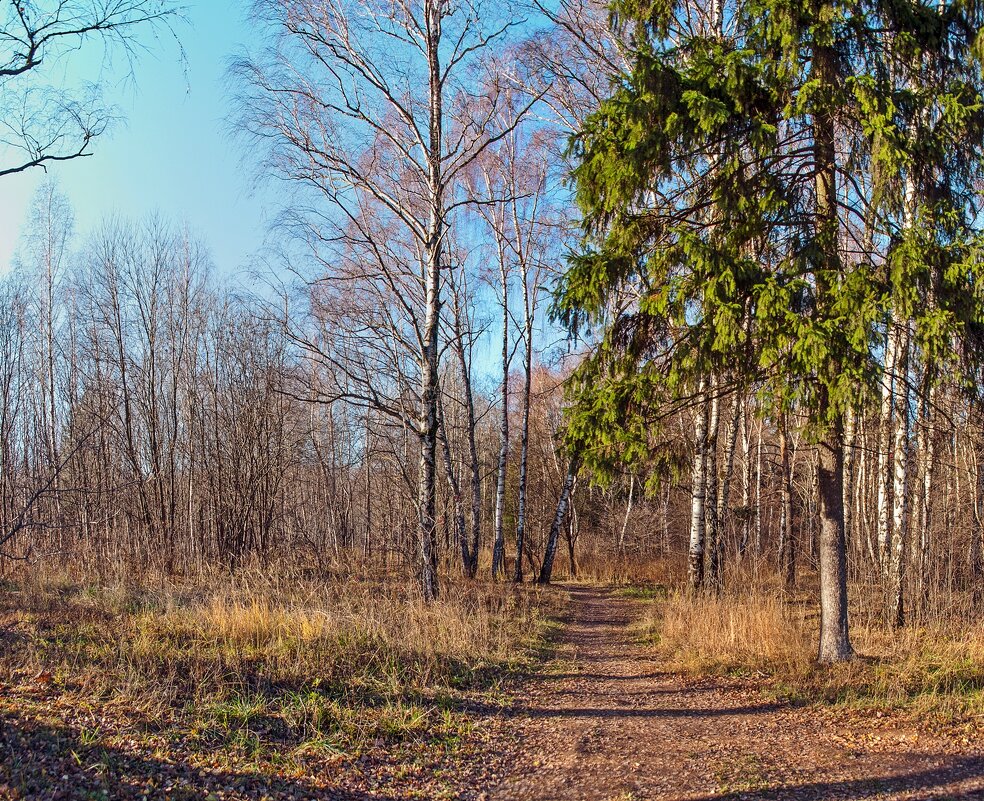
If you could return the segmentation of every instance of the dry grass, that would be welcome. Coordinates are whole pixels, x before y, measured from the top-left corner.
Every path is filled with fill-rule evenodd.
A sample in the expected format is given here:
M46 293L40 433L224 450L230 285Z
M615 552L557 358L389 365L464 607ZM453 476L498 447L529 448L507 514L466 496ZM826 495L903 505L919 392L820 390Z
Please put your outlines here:
M576 576L571 574L566 548L562 543L559 547L553 575L555 581L569 581L575 583L598 583L630 586L649 583L657 576L663 581L679 575L683 566L680 560L629 551L622 554L613 549L610 542L578 544Z
M810 636L801 616L775 596L760 592L713 597L697 597L676 593L650 607L643 623L645 636L670 658L675 667L686 671L724 673L739 671L776 672L785 675L801 675L809 666L812 655Z
M96 586L48 576L27 576L0 590L0 681L15 685L41 681L65 694L95 703L124 702L151 718L174 721L212 742L218 737L241 749L257 748L265 736L300 748L357 749L367 743L425 737L454 738L463 723L454 714L462 690L485 689L532 654L546 629L542 598L531 588L446 584L444 597L436 604L423 604L410 584L383 578L322 581L265 577L255 572L235 577L217 577L204 585L165 584L157 587Z
M788 599L766 584L715 597L696 597L678 592L649 606L640 624L642 636L656 647L674 669L696 674L761 676L774 693L792 700L900 710L916 716L951 721L984 721L984 622L937 621L896 631L868 619L852 628L852 638L859 657L846 665L822 666L815 661L818 624L813 598Z

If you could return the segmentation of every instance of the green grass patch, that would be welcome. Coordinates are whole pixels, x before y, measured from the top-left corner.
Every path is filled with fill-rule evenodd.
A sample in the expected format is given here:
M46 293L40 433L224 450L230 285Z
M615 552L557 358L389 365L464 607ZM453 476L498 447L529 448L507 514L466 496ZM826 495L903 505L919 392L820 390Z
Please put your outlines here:
M665 600L668 596L668 589L664 584L633 584L618 588L612 594L616 596L629 599L651 601L658 601Z
M750 753L736 753L719 760L713 767L713 772L721 793L748 793L768 789L770 785L764 761L759 755Z

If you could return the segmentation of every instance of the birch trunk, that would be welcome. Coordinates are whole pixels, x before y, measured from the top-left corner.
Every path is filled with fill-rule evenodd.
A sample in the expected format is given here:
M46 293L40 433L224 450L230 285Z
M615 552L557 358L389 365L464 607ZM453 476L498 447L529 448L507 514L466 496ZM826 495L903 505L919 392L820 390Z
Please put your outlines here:
M467 428L467 436L470 482L470 541L462 545L465 573L470 579L477 575L479 549L481 537L482 499L481 465L476 438L477 425L471 369L465 345L465 331L460 323L464 314L460 296L456 291L453 296L454 304L454 326L455 338L454 349L462 379Z
M448 487L451 494L454 514L454 526L455 536L461 555L463 571L467 574L470 558L469 546L465 520L463 497L459 478L454 469L453 459L444 416L443 402L440 406L439 434L441 442L443 459Z
M499 447L495 505L493 554L491 571L493 580L502 578L505 574L504 519L507 470L509 429L508 420L508 378L510 357L508 335L509 325L507 276L505 256L500 253L500 279L502 283L502 325L501 362L502 374L500 395L501 399L501 412L499 430Z
M935 477L935 438L934 424L935 388L930 385L925 387L923 394L921 421L917 434L917 453L921 464L922 484L919 496L919 522L918 545L920 558L917 570L917 587L916 596L921 604L926 598L926 555L929 549L931 538L932 514L932 493Z
M891 546L890 485L890 478L892 454L891 441L896 404L895 397L895 364L897 351L898 337L896 325L890 321L886 331L883 381L882 380L878 443L877 492L877 531L876 538L878 559L883 571L887 573Z
M371 464L372 448L370 422L370 413L367 408L365 416L365 432L364 457L365 503L364 507L365 521L364 558L368 561L372 553L372 499L371 490L372 486L371 475Z
M633 474L630 479L629 495L617 545L617 550L620 556L624 553L625 543L625 539L632 510L634 498L634 491L635 477Z
M790 447L788 425L784 414L780 421L780 500L779 533L779 565L784 587L787 591L792 591L795 585L795 576L796 558L792 519L792 458Z
M751 531L751 497L752 475L750 424L746 398L746 403L742 403L741 421L742 437L742 490L741 503L743 511L743 516L738 551L740 556L744 555L748 547Z
M907 324L899 338L896 362L898 377L895 394L897 406L894 414L893 451L894 455L893 472L893 507L891 553L889 572L889 612L892 623L897 628L903 626L905 621L904 590L906 561L908 554L908 485L909 393L907 380L909 343L908 328Z
M705 525L706 581L715 591L720 589L719 565L717 558L719 547L719 536L717 510L717 504L719 488L718 463L718 440L720 421L720 399L716 379L712 376L710 383L711 399L707 435L705 479L706 485L704 504Z
M426 600L434 600L438 594L436 514L436 467L438 424L438 344L441 303L441 265L444 233L444 221L442 161L443 113L442 80L439 51L442 21L442 4L436 0L429 0L425 5L429 94L429 141L428 166L430 214L427 232L425 275L425 311L421 373L421 407L418 432L421 439L418 497L419 519L419 554L422 593Z
M578 513L573 501L573 496L576 491L577 485L576 476L570 494L568 523L565 529L566 533L565 538L568 550L568 555L570 574L572 578L577 578L579 572L579 568L576 557L576 544L580 533Z
M761 556L762 552L762 446L763 435L762 426L760 421L756 451L755 494L754 514L755 526L755 550L757 556Z
M524 315L524 338L525 342L524 371L520 441L519 477L517 520L517 554L514 581L523 582L523 563L526 531L529 435L530 403L532 374L533 326L533 313L530 301L528 279L524 274L523 289Z
M710 554L712 562L712 575L716 577L716 582L719 587L723 583L724 553L724 531L725 521L729 519L730 493L739 426L743 404L743 398L741 393L734 393L734 403L726 432L725 447L725 461L720 481L716 507L716 517L717 533L716 540L717 546Z
M698 407L695 422L695 449L692 474L691 520L690 527L688 573L689 587L693 590L700 590L704 584L705 530L705 503L707 484L706 478L709 412L709 403L706 393L706 381L701 378L698 389Z
M550 584L552 572L559 536L567 518L573 488L579 468L579 461L576 456L570 456L567 472L563 483L554 518L549 533L544 558L537 581L540 584Z
M469 428L468 435L471 492L471 533L467 571L469 578L473 578L477 575L479 551L481 536L482 506L482 492L481 465L476 440L476 423L473 397L469 385L467 389L468 395L468 404L467 408Z
M856 417L853 411L849 410L845 416L844 465L844 496L843 500L845 536L849 552L856 543L856 533L854 529L853 502L853 490L855 476Z

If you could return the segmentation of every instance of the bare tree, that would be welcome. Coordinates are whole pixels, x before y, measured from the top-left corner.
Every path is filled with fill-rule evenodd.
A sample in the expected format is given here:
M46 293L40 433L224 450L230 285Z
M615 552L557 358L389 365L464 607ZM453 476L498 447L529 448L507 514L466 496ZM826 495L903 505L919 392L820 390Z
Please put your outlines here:
M102 103L95 88L72 90L44 83L52 76L49 67L69 59L78 51L98 42L107 53L115 50L131 61L140 43L138 36L145 29L171 31L170 26L177 12L175 4L169 0L65 0L34 2L27 0L4 0L0 5L0 144L5 150L5 162L0 163L1 176L91 155L92 141L104 133L113 121L113 112Z
M347 0L259 0L255 14L265 22L276 42L263 56L235 67L246 88L246 119L251 131L270 146L270 164L280 176L314 191L319 206L302 216L311 239L333 256L345 253L351 265L378 285L388 285L403 320L391 331L395 346L413 354L416 364L416 414L407 421L419 442L417 499L421 588L426 599L438 595L436 525L440 329L444 271L448 268L447 237L454 213L471 201L459 191L463 175L484 150L509 132L497 125L501 100L495 76L490 74L484 92L476 99L472 82L489 47L502 46L516 23L505 10L470 2L448 4L437 0L358 3ZM379 403L370 375L349 373L343 396L365 405ZM406 293L411 274L416 284ZM522 115L508 118L514 127ZM385 244L395 236L398 248Z
M448 271L448 283L451 291L450 318L450 345L455 355L460 374L461 386L461 402L464 406L467 449L467 457L470 493L470 529L466 537L463 529L460 546L464 572L473 579L477 573L482 524L482 475L481 460L477 441L479 424L474 379L474 349L485 328L475 320L474 299L470 296L466 273L461 274L456 281L456 272Z

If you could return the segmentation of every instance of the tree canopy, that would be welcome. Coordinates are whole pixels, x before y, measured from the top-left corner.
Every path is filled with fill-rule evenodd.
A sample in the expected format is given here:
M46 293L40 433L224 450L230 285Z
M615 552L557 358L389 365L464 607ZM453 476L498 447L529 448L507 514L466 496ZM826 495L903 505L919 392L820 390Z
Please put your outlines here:
M710 368L732 376L752 370L776 409L795 405L806 410L816 434L870 395L880 379L883 323L891 316L912 318L918 349L935 370L960 369L970 387L976 353L967 343L978 338L984 312L977 191L982 175L982 84L979 58L981 11L976 4L752 2L721 8L717 22L688 16L682 3L615 3L616 23L631 29L634 61L574 140L576 199L585 219L585 248L574 257L557 296L558 315L572 327L604 324L603 342L583 367L571 432L599 468L615 453L630 460L649 453L642 444L667 397L677 397ZM819 224L818 176L829 170L834 207L829 224ZM821 159L818 125L827 118L833 137L827 164ZM829 58L830 69L821 74L820 58Z

